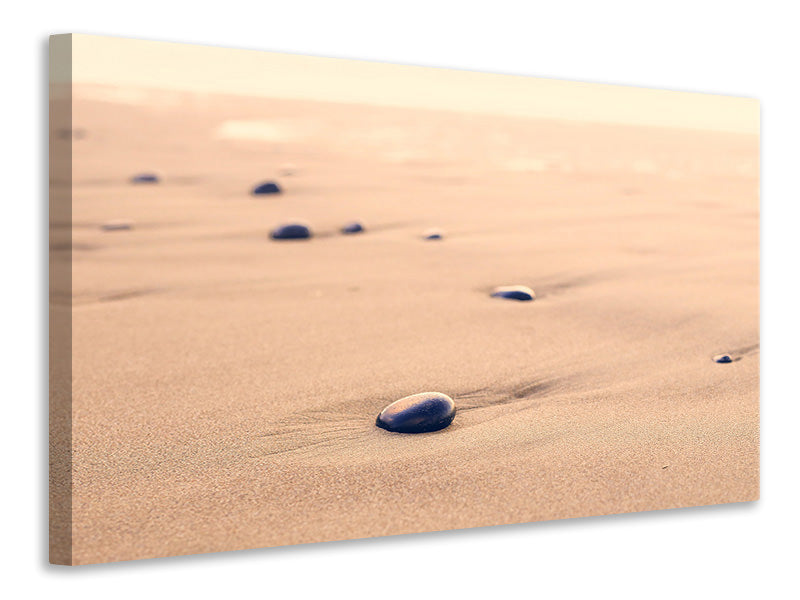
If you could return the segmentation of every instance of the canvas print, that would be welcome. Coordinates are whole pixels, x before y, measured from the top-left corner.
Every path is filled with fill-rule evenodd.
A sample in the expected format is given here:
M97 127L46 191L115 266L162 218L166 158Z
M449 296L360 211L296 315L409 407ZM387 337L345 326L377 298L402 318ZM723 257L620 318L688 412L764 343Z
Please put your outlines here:
M75 565L478 527L756 500L759 493L759 103L754 99L86 35L58 35L50 40L50 554L52 563Z

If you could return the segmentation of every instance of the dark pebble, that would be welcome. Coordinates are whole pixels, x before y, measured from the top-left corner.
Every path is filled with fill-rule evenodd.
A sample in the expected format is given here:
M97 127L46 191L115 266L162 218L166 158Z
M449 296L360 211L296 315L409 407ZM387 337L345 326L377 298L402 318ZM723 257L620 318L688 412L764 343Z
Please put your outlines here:
M124 221L111 221L104 223L100 228L105 231L110 231L131 230L133 226L132 222Z
M256 195L271 194L278 194L282 192L282 191L278 184L274 182L264 182L255 187L252 191L252 194Z
M429 229L423 233L423 239L428 240L442 240L444 237L444 232L439 229Z
M351 234L360 233L364 231L364 226L359 222L352 222L345 225L340 229L343 234Z
M407 433L422 433L440 430L450 425L454 418L456 411L455 403L449 396L436 392L426 392L405 397L392 403L382 410L376 420L376 426L392 432Z
M714 357L713 360L717 363L729 363L733 362L731 356L727 354L722 354Z
M158 183L159 179L158 175L151 173L143 173L135 175L131 178L131 183L137 184L148 183Z
M312 234L308 226L296 223L282 225L276 228L270 233L270 238L277 240L306 239L310 238Z
M521 301L531 301L535 299L535 294L533 290L525 286L504 286L495 288L490 296Z

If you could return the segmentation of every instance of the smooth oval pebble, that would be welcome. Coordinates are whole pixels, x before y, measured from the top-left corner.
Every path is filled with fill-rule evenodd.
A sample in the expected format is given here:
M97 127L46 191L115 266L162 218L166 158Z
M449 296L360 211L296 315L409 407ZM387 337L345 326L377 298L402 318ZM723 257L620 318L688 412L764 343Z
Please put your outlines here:
M359 222L355 221L344 225L341 229L342 234L351 234L360 233L364 231L364 226Z
M110 231L129 230L133 228L132 222L119 220L120 221L111 221L104 223L100 228L105 231Z
M438 431L450 425L455 417L456 409L454 401L447 395L436 392L424 392L405 397L394 402L383 409L376 419L376 426L392 432L407 433L420 433Z
M137 184L142 183L158 183L159 179L158 175L153 173L143 173L135 175L131 178L131 183Z
M729 363L733 362L731 356L727 354L722 354L714 357L713 360L717 363Z
M312 235L309 227L303 224L297 223L292 223L279 226L270 232L270 237L276 240L299 239L309 239Z
M428 240L442 240L444 237L444 232L439 229L427 229L423 234L423 239Z
M528 287L519 285L520 286L504 286L495 288L490 296L521 301L531 301L535 299L535 294L533 290Z
M277 183L270 181L257 185L252 191L252 194L256 195L271 194L277 194L282 192L281 188L279 187Z

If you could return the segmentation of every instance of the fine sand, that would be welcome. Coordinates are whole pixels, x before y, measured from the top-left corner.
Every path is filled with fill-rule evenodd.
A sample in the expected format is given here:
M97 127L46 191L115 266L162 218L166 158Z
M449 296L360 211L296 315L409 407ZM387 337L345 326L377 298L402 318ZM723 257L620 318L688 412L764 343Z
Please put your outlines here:
M56 562L92 563L754 500L759 492L758 138L751 135L518 118L315 102L164 93L127 94L85 85L74 89L73 137L51 130L53 149L72 150L72 214L51 211L51 273L71 262L72 276L51 279L51 337L66 332L71 311L72 448L54 447L54 456L71 456L71 500ZM439 432L415 435L390 433L374 426L377 413L395 399L430 390L453 397L459 410L452 425ZM293 220L309 223L316 237L307 241L270 241L272 227ZM489 297L494 286L529 285L537 300L520 302ZM69 197L69 165L52 165L52 197ZM268 179L280 182L282 195L251 196L251 187ZM133 185L128 179L139 172L158 172L162 183ZM345 237L338 228L361 219L367 232ZM441 241L424 241L421 233L434 226L446 232ZM53 481L54 491L70 489L70 475ZM102 230L111 221L130 223L130 230ZM731 364L716 364L712 356L730 353Z

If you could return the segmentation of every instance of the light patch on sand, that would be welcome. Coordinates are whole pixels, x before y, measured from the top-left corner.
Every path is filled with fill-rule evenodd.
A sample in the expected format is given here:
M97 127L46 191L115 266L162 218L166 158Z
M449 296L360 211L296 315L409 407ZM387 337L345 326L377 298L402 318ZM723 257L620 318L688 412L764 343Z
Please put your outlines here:
M633 162L631 166L633 172L641 174L655 174L659 172L659 168L657 164L653 161L645 159L640 159Z
M504 162L502 166L507 170L511 171L541 173L551 171L557 171L561 170L560 165L554 160L545 158L527 157L516 157Z
M153 108L174 108L179 107L185 102L185 94L176 91L164 90L149 90L144 88L97 86L80 86L73 88L73 94L76 99L134 105L141 105Z
M314 128L310 123L285 119L281 120L229 120L222 123L213 134L216 139L242 139L269 142L294 141L305 139L313 134Z
M756 177L758 174L758 164L751 161L738 164L736 168L736 173L741 176L752 177Z

